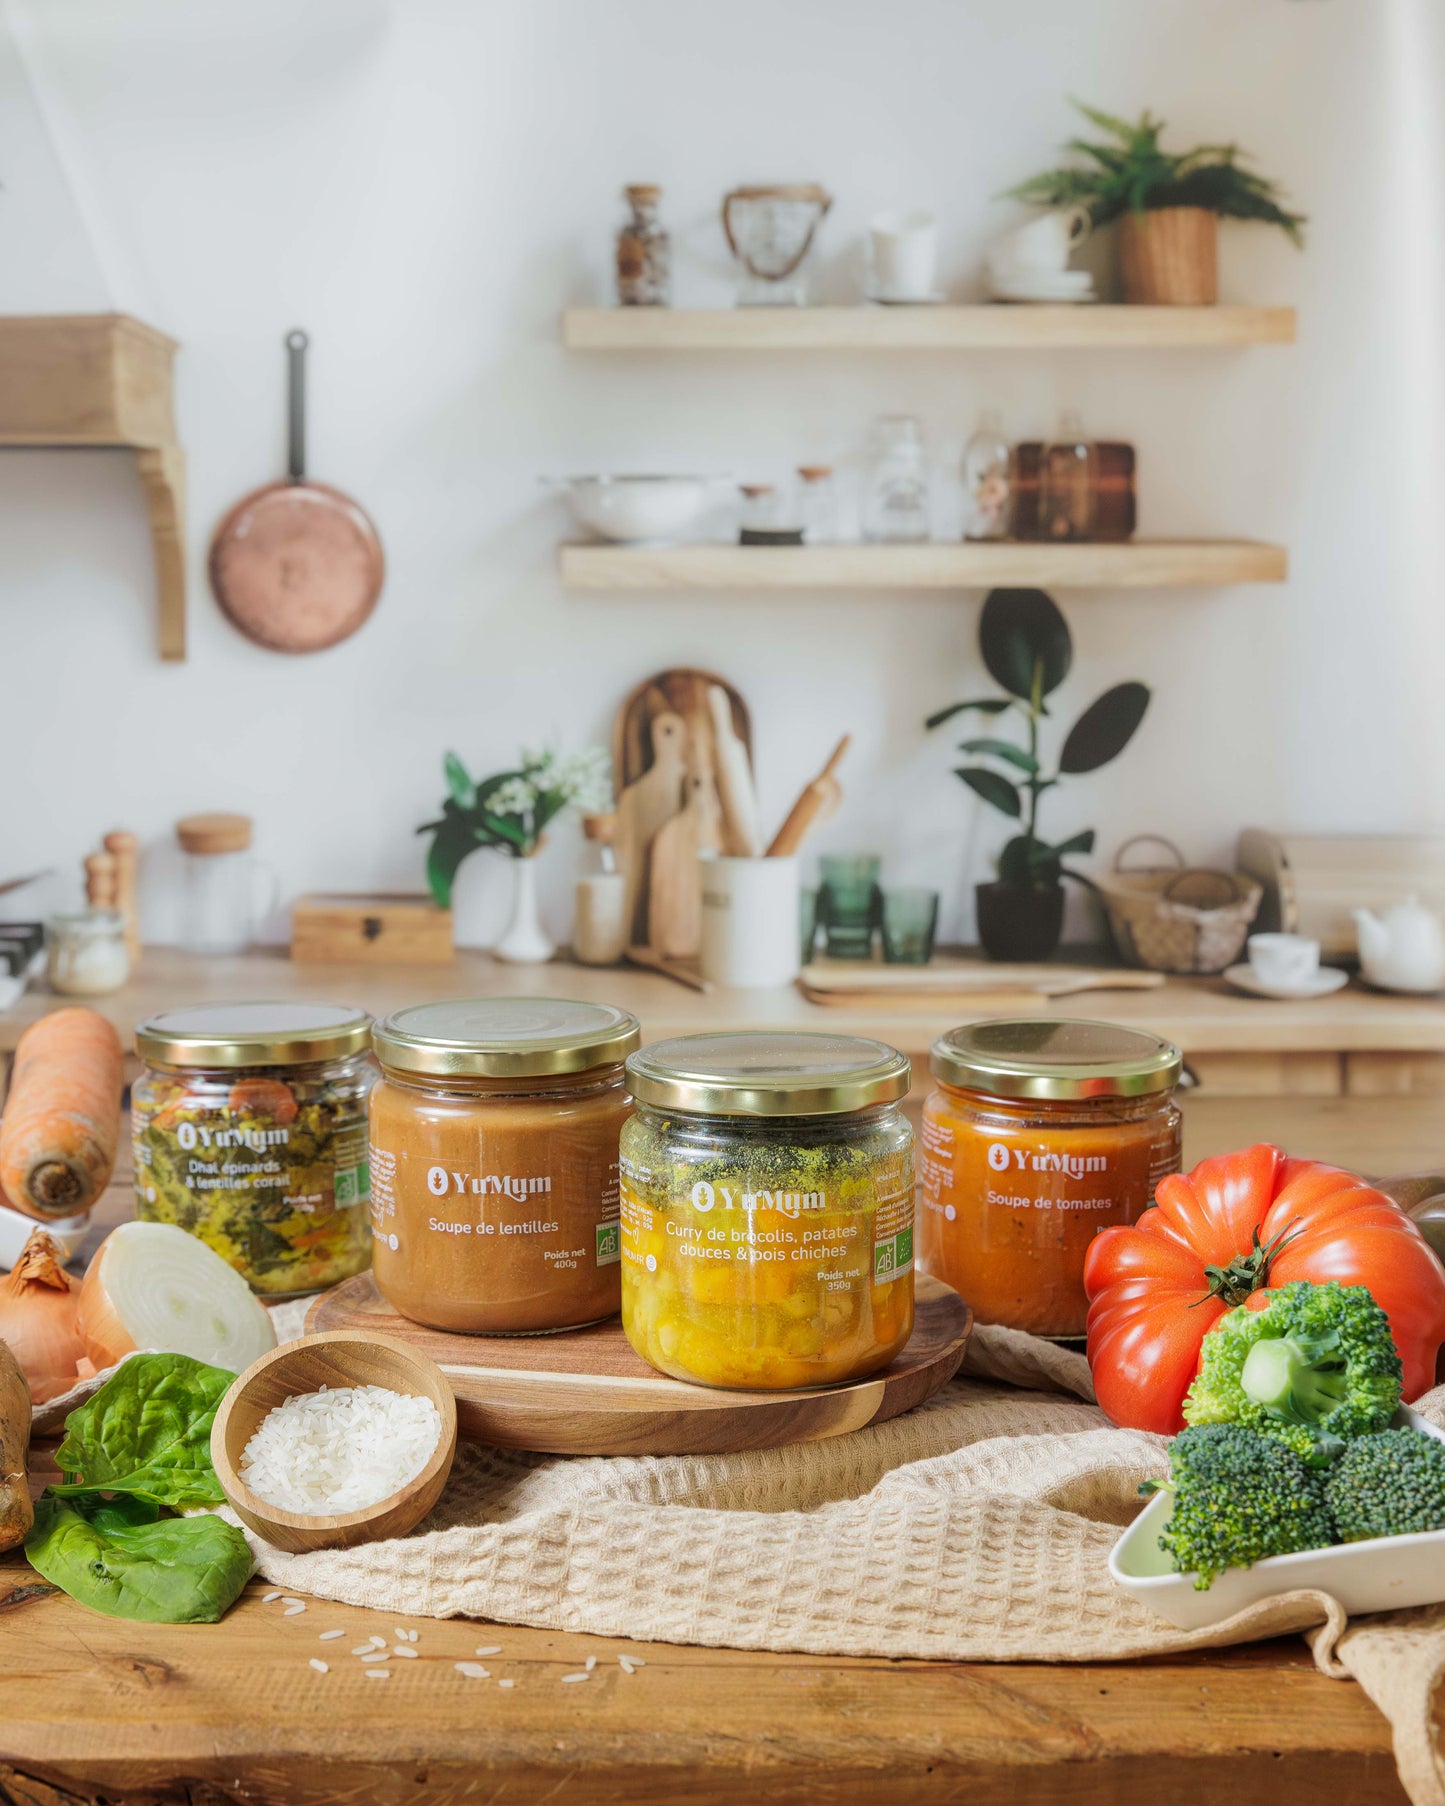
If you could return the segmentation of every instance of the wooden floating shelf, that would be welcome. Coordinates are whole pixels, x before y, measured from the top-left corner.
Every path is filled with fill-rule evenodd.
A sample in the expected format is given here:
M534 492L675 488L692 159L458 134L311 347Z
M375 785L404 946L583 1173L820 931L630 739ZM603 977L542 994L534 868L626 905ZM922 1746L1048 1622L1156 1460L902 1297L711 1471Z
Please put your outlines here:
M1123 543L935 543L912 545L857 544L811 547L745 547L723 544L666 545L566 544L559 549L562 583L572 589L624 591L832 589L837 590L909 589L943 591L1013 585L1052 588L1147 588L1284 582L1288 555L1283 547L1252 541L1134 541Z
M172 371L177 342L130 316L110 315L0 317L0 447L116 448L134 451L145 492L155 555L160 657L182 661L186 648L186 600L184 534L184 458L176 437L172 396Z
M1291 307L983 304L956 306L759 307L709 310L632 307L566 309L562 317L562 342L567 349L581 351L984 351L1204 349L1292 343L1296 335L1296 311Z

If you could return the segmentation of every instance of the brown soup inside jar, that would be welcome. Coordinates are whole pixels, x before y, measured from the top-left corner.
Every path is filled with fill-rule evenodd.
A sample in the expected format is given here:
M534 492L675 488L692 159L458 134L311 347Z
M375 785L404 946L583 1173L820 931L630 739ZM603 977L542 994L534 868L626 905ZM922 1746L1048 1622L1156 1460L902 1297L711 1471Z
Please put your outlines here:
M374 1273L379 1290L400 1314L432 1327L478 1334L537 1334L574 1327L612 1315L620 1304L618 1157L620 1130L631 1108L623 1083L623 1061L640 1042L636 1019L609 1006L549 999L498 998L425 1005L397 1012L375 1027L374 1044L384 1076L371 1095L370 1124Z

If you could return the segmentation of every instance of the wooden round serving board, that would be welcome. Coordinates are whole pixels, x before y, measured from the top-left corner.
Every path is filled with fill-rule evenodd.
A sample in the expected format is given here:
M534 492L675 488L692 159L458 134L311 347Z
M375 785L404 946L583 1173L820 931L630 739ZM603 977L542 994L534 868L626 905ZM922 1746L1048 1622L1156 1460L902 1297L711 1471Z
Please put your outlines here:
M900 1415L933 1394L958 1371L972 1324L972 1312L956 1293L935 1279L917 1278L915 1331L906 1349L885 1371L865 1379L810 1391L744 1392L688 1385L658 1374L630 1348L617 1318L579 1330L533 1337L468 1336L419 1326L393 1312L366 1272L319 1297L307 1314L307 1332L366 1328L406 1342L438 1363L456 1395L459 1434L479 1442L553 1453L602 1455L726 1453L825 1439Z

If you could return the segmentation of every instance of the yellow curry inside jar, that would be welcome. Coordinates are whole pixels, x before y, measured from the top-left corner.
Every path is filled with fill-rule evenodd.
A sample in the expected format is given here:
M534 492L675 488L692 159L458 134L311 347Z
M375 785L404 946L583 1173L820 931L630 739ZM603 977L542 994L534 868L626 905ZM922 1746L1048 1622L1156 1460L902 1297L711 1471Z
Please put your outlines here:
M255 1292L273 1301L314 1292L365 1270L371 1259L366 1101L376 1074L370 1055L371 1018L354 1007L324 1003L243 1002L200 1005L150 1017L136 1029L136 1049L144 1068L132 1088L132 1127L137 1217L175 1225L202 1239L241 1273Z
M893 1048L863 1038L811 1033L738 1033L689 1036L654 1044L627 1060L627 1085L637 1108L621 1137L622 1305L624 1330L636 1351L656 1369L678 1379L719 1387L787 1390L839 1383L885 1367L907 1343L913 1327L913 1137L899 1106L909 1087L910 1062Z

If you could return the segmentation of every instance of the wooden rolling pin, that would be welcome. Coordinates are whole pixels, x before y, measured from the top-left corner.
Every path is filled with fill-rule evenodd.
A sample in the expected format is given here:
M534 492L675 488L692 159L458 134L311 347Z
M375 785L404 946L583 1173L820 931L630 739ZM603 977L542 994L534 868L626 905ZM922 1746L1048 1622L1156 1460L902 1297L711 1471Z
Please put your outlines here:
M851 742L851 735L844 734L822 771L803 790L767 850L768 857L789 856L797 852L805 837L817 823L835 810L841 800L842 792L835 773Z

